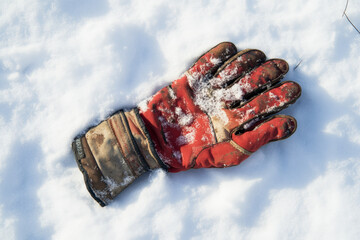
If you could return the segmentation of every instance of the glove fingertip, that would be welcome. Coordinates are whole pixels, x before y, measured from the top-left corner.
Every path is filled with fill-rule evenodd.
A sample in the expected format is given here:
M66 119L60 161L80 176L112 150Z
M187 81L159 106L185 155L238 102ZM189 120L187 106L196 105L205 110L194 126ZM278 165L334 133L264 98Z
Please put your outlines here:
M237 49L235 45L231 42L223 42L219 44L213 49L216 51L218 51L218 53L214 52L214 55L218 55L219 58L223 61L227 60L229 58L237 53Z
M276 64L277 67L281 70L282 74L286 74L289 70L289 66L287 62L285 60L281 59L271 59L272 62Z
M222 42L212 48L200 57L193 65L189 70L188 72L193 75L193 74L197 74L204 75L208 73L214 72L221 64L230 58L237 53L237 49L235 45L233 43L229 42Z
M279 129L277 137L270 141L273 141L282 140L288 138L295 133L295 132L297 128L297 122L295 118L290 116L284 115L278 115L273 119L276 119L278 121L278 125L276 127Z

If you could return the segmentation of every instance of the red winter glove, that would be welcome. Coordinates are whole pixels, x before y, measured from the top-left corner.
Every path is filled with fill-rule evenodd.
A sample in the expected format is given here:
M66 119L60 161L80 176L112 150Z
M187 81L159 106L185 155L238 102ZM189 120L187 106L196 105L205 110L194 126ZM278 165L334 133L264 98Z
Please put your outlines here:
M206 53L182 76L131 111L120 111L75 140L73 146L78 164L84 175L88 189L93 196L103 206L145 171L161 167L172 173L192 168L225 167L237 165L266 143L287 138L296 131L296 120L289 116L280 115L270 116L292 104L300 97L301 89L299 85L290 81L279 83L288 70L288 65L284 60L278 59L266 60L265 54L259 50L249 49L238 52L232 43L225 42L216 46Z

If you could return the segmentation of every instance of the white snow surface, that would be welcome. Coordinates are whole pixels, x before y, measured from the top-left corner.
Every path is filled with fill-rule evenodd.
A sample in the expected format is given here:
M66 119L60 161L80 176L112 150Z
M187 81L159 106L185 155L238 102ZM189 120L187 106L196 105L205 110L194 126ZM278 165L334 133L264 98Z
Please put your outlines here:
M0 239L283 239L360 239L360 227L360 36L342 14L347 0L296 0L290 1L258 0L149 1L131 0L0 0ZM233 41L239 49L258 48L265 52L269 58L285 58L292 68L286 78L300 83L303 90L302 97L284 113L292 115L298 119L298 130L290 139L265 146L240 165L225 169L204 169L172 174L158 170L143 176L126 190L109 206L101 208L88 194L70 148L73 137L90 126L96 124L117 109L132 107L181 75L199 55L221 41ZM346 13L353 23L360 28L360 2L350 0Z

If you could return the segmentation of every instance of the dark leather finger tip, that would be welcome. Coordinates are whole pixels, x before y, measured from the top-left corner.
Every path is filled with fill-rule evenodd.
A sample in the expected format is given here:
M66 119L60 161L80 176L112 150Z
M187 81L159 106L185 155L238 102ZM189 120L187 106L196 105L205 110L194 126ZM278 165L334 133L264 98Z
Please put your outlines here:
M272 118L275 119L281 119L282 124L278 126L279 132L278 138L273 140L273 141L282 140L286 139L293 135L297 129L297 122L295 118L291 116L285 115L276 115Z
M284 137L283 139L290 137L295 132L297 128L297 122L295 118L288 116L286 116L287 120L285 124L284 125Z
M231 42L223 42L221 43L220 43L211 50L210 50L214 55L215 57L219 58L223 61L236 54L237 53L237 49L235 45Z
M297 83L292 81L288 81L283 83L286 84L286 88L285 88L287 92L286 93L286 98L290 100L290 102L296 101L301 95L302 91L301 86Z
M283 74L285 74L289 71L289 67L288 63L284 60L280 59L278 59L274 60L274 61L276 65L280 70Z

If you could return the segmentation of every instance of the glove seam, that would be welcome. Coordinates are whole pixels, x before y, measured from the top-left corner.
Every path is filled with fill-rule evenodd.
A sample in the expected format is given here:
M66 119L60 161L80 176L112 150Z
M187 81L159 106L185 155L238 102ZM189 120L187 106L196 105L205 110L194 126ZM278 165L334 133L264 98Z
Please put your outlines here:
M208 118L209 119L209 123L211 131L212 131L212 135L213 135L215 140L215 144L219 143L218 142L218 141L215 130L212 119L211 118L208 113L204 112Z
M141 153L138 146L137 145L135 141L134 137L131 132L130 129L129 124L123 111L122 109L119 113L121 117L121 119L123 123L125 128L125 132L128 136L130 140L132 147L135 151L136 154L142 165L146 171L149 171L150 168L148 164L145 160L145 159Z
M153 142L151 138L150 137L149 133L146 128L144 123L140 115L139 110L136 106L134 109L133 108L137 120L140 126L146 137L148 144L149 142L149 147L152 154L151 154L162 169L167 170L169 168L161 159L157 153Z
M232 140L233 139L229 140L229 143L236 149L242 153L250 156L253 152L247 150L239 145L234 141Z

